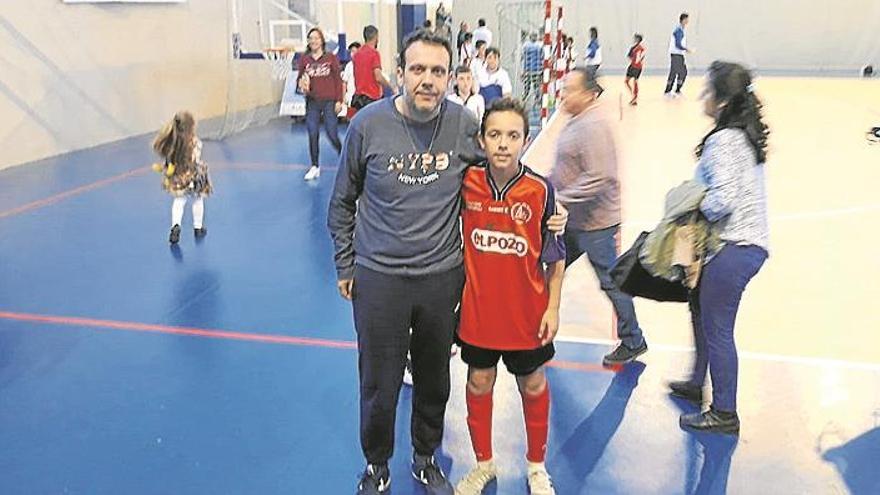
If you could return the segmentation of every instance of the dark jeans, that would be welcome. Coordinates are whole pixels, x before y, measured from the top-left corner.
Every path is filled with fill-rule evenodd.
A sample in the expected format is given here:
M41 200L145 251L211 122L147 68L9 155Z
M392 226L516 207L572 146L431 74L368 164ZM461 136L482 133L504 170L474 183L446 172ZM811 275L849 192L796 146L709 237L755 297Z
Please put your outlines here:
M620 291L615 285L610 275L610 269L617 257L616 236L619 230L619 225L609 228L593 231L584 231L570 228L565 232L566 250L566 268L585 253L595 272L601 287L613 305L617 318L617 333L623 344L631 349L635 349L643 345L645 341L635 313L632 297Z
M523 88L523 95L522 100L527 103L531 94L534 99L535 105L540 104L541 96L541 88L543 80L543 76L542 72L531 71L527 71L522 74Z
M667 93L671 92L674 84L678 80L676 92L680 92L685 82L688 72L685 63L684 55L675 54L671 54L671 61L670 70L665 91Z
M335 110L335 101L331 100L317 100L306 97L306 123L309 139L309 148L311 165L315 167L319 166L319 143L320 123L323 116L325 130L334 148L339 153L341 149L341 143L338 134L338 120Z
M586 70L591 73L591 75L595 78L598 92L600 94L604 92L604 88L599 85L598 80L598 72L601 65L587 65Z
M737 314L742 295L748 283L758 272L768 256L766 251L760 247L727 245L704 267L697 289L691 292L690 307L696 347L696 356L691 382L703 386L708 368L711 374L713 393L713 408L728 412L736 411L738 368L738 357L733 333Z
M414 451L421 455L432 455L442 440L445 410L450 391L450 376L449 369L450 349L458 322L457 310L461 297L464 280L464 272L462 266L444 273L415 277L384 274L357 265L355 270L353 308L358 340L359 357L361 444L367 463L384 464L393 454L396 410L408 350L412 361L413 387L411 434Z

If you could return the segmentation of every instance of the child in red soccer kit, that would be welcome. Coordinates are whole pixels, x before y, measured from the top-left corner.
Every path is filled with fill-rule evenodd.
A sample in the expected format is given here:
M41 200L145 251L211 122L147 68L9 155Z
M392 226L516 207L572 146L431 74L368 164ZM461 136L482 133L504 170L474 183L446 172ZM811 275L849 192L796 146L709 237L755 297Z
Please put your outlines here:
M462 220L466 281L462 297L461 318L458 335L462 359L469 367L466 397L468 414L467 421L478 465L457 484L455 493L459 495L479 494L497 476L492 454L492 425L493 391L499 358L516 378L522 399L527 435L528 485L532 495L554 495L555 491L544 463L548 430L550 391L543 367L555 354L552 342L558 330L558 316L565 257L564 242L549 231L546 222L555 210L554 192L551 184L518 161L529 131L528 117L520 101L503 97L490 105L482 122L480 140L489 162L473 166L466 171L462 188Z
M642 34L634 34L634 44L630 49L628 53L630 64L627 69L626 74L625 83L632 96L630 104L636 107L639 91L638 81L641 75L643 68L646 49L642 43L643 39ZM629 84L632 79L632 86Z

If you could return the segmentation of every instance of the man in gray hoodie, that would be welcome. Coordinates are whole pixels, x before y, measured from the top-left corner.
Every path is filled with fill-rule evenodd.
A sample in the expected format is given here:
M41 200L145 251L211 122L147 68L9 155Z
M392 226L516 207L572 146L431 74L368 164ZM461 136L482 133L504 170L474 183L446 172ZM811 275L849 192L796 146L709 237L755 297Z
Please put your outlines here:
M328 225L334 241L339 293L353 302L355 325L358 336L362 450L368 464L357 489L359 494L384 493L390 488L390 476L387 464L393 453L395 413L408 350L411 354L414 380L412 421L413 475L431 493L452 494L452 488L432 456L442 439L445 410L450 390L449 353L458 319L457 311L464 280L459 224L461 182L467 166L483 160L476 141L479 126L474 117L460 106L445 100L453 54L446 39L420 29L406 39L399 57L398 78L405 82L402 96L375 102L359 112L348 128L329 210ZM565 217L555 217L555 231L563 229Z

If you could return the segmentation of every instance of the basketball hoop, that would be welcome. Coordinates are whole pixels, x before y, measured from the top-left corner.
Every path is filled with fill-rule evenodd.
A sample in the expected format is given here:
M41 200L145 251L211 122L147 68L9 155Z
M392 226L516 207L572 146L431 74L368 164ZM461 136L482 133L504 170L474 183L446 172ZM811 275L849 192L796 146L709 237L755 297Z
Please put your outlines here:
M277 80L281 81L286 80L292 68L292 64L295 52L289 48L283 47L281 48L268 48L264 50L264 58L272 64L272 77Z

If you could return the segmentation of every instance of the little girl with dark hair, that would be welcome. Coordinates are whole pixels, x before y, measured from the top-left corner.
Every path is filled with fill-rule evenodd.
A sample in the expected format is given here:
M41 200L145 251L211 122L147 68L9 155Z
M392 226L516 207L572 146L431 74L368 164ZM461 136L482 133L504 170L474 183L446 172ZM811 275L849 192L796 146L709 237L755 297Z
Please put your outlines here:
M192 210L195 236L199 239L208 233L203 224L204 216L204 198L211 194L213 190L206 165L202 162L201 155L202 143L196 134L196 121L189 112L183 111L177 113L158 133L153 143L153 149L165 162L153 165L154 170L162 174L163 178L162 187L174 197L172 205L172 226L168 242L175 244L179 242L182 219L188 198L193 198Z

